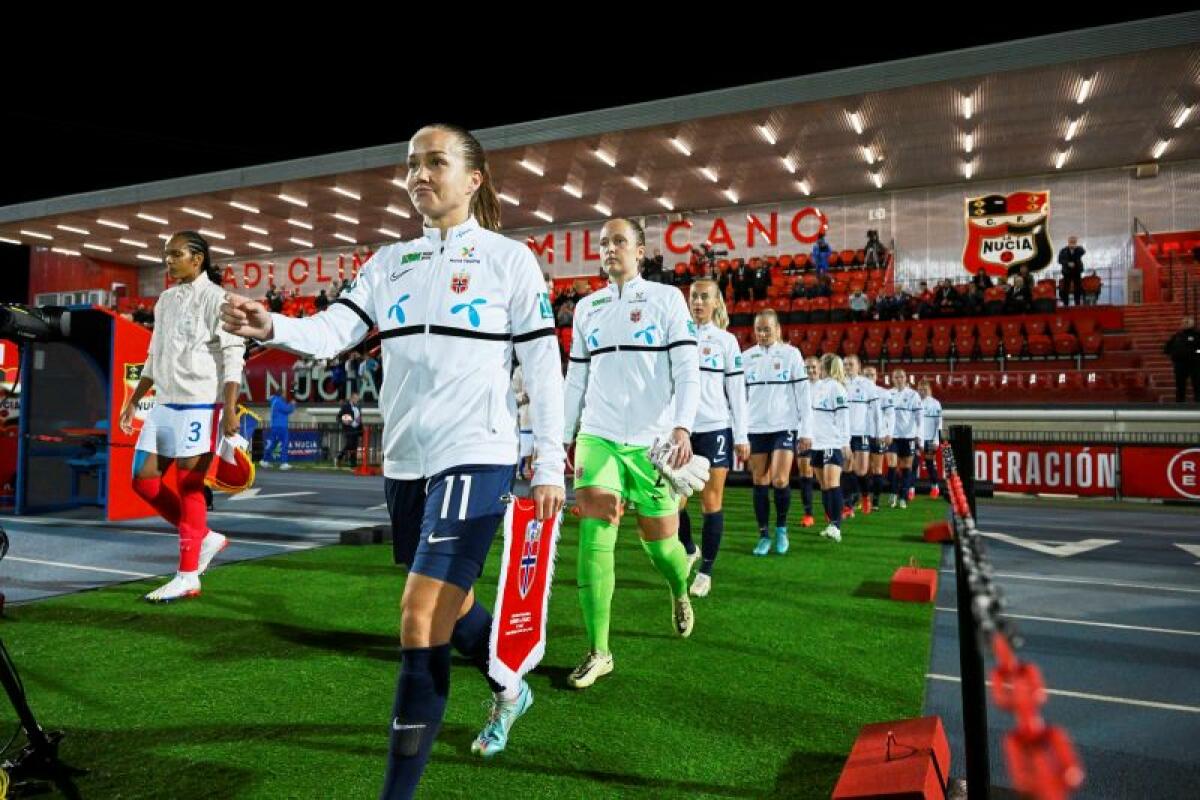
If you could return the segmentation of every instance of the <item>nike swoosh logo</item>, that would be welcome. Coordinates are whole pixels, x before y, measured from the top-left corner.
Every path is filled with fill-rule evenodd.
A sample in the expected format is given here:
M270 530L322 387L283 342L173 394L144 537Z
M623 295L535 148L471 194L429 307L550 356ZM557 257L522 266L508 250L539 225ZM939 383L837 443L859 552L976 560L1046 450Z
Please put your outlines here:
M403 277L414 269L415 268L410 268L399 273L391 273L389 276L390 281L396 281Z
M428 543L433 544L449 541L456 540L460 538L459 536L447 537L439 537L435 534L431 534L428 538Z
M424 729L427 724L400 724L398 719L393 719L392 725L392 729L396 731L411 730Z

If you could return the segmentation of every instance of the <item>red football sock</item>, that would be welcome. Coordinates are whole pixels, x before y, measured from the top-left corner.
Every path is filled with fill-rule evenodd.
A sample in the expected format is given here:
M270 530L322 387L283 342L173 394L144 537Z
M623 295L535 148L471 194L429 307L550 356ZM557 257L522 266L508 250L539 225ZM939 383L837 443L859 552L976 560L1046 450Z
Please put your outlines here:
M208 531L206 504L203 490L205 473L201 471L182 471L177 474L180 491L180 517L179 524L180 546L180 556L179 571L184 572L193 572L197 571L201 543Z
M146 478L134 477L133 482L133 488L136 493L145 500L167 521L174 526L178 526L180 521L180 499L176 493L164 485L161 477L153 478Z

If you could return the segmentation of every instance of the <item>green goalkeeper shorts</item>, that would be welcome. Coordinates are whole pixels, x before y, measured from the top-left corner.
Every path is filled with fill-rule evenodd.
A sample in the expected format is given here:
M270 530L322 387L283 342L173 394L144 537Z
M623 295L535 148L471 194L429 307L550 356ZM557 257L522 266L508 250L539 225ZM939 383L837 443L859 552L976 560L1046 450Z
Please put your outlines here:
M605 489L618 495L635 508L637 515L647 517L662 517L678 513L678 502L669 485L649 460L649 448L644 446L622 445L607 439L588 434L581 434L577 437L575 456L575 488L595 487Z

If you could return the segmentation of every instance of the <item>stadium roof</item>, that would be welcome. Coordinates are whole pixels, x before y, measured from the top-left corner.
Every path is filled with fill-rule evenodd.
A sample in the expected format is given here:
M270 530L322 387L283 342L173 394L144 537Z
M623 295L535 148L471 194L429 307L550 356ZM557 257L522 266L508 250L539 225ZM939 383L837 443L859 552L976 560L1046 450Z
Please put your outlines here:
M509 231L601 219L611 213L642 215L771 202L810 195L816 198L922 186L1200 158L1200 13L1186 13L768 82L476 131L488 152ZM376 243L411 236L419 226L403 188L407 142L0 207L0 239L127 263L158 260L161 236L183 228L202 229L224 259Z

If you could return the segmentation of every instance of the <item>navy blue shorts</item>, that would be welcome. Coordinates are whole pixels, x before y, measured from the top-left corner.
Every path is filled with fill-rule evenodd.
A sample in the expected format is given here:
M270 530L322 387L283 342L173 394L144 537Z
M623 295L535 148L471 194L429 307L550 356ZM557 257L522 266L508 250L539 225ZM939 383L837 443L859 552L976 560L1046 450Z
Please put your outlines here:
M691 435L691 443L694 454L707 458L710 463L710 467L732 469L732 456L733 438L731 428L703 433L695 433Z
M930 441L924 442L924 452L927 457L932 458L936 455L939 448L938 443Z
M882 455L887 449L882 445L882 440L876 437L870 437L869 444L869 452L873 454Z
M822 468L826 466L831 466L844 467L844 452L840 449L827 449L825 450L814 450L811 462L811 466L816 469Z
M852 453L869 453L871 446L871 440L865 436L852 436L850 446Z
M893 452L900 458L909 458L914 454L915 446L915 439L911 438L898 438L894 440L889 452Z
M511 494L515 465L462 465L442 472L428 479L385 480L386 499L393 531L393 553L396 564L410 564L410 572L447 582L469 590L480 575L490 547L506 511L505 497Z
M795 444L795 431L781 431L769 433L749 433L751 454L769 454L777 450L794 450Z

